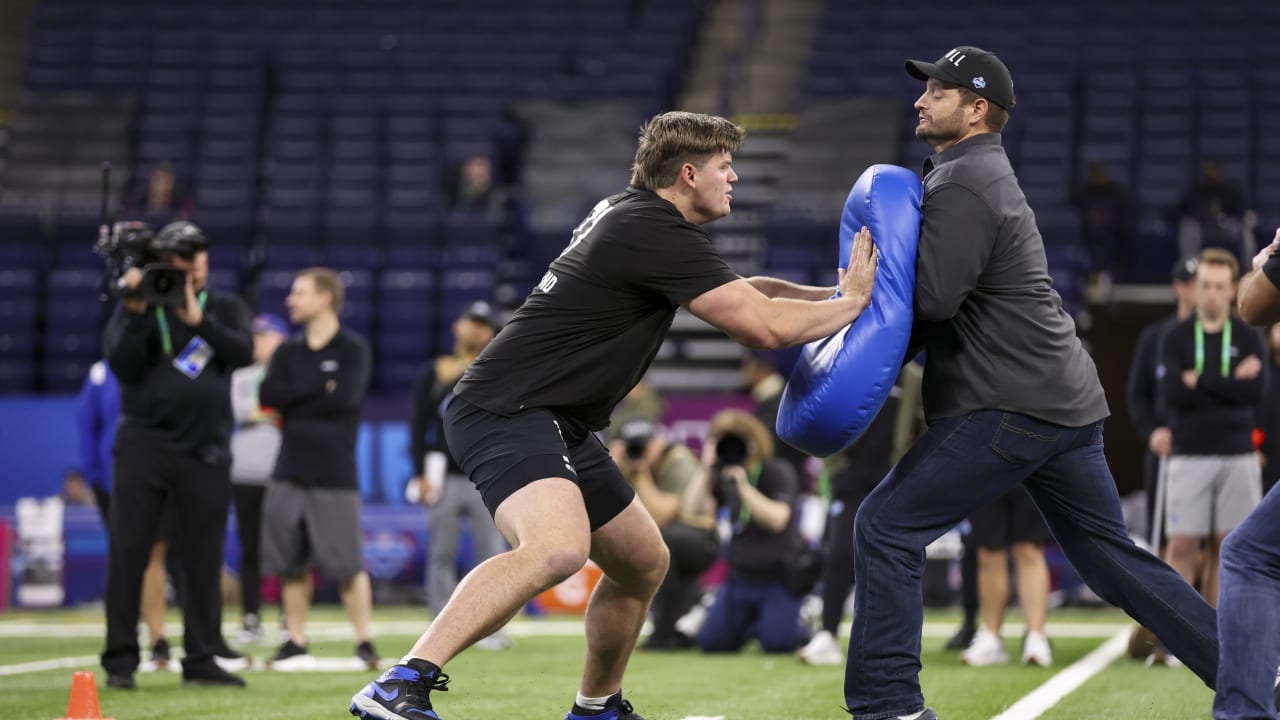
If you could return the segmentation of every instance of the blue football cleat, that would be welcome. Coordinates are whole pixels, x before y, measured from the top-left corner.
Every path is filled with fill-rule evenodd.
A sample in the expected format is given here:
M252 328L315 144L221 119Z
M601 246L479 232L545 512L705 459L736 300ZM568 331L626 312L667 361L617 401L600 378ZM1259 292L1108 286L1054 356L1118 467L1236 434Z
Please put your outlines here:
M621 689L607 700L604 710L593 713L582 708L575 704L570 712L565 716L565 720L645 720L640 714L635 713L630 703L622 698Z
M399 664L392 667L354 696L349 709L351 715L370 720L440 720L440 716L431 708L430 695L432 690L446 691L449 677L438 669L420 669L413 666L422 661L411 660L409 664Z

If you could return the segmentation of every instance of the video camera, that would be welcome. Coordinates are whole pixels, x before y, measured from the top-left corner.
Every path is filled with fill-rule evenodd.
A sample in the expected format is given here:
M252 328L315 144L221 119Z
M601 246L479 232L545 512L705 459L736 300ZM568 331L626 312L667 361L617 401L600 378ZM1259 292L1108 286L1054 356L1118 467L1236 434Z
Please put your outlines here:
M138 221L121 221L113 224L109 229L104 225L93 251L105 259L106 271L103 282L104 291L103 298L139 298L154 306L176 305L183 302L186 273L175 265L162 261L157 235L149 224ZM124 285L124 274L134 267L143 272L142 281L135 290Z

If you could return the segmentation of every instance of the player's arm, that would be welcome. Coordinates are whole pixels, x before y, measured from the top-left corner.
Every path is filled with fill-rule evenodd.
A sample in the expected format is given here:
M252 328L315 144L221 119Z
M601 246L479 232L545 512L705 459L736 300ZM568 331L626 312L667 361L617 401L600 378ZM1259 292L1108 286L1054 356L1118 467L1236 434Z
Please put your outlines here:
M758 290L746 279L735 280L703 293L687 303L688 309L695 315L723 331L740 344L759 349L777 349L801 344L832 335L856 320L869 304L875 276L878 254L868 231L864 227L856 236L848 270L842 271L839 297L820 300L804 300L789 298L771 298Z
M754 276L745 279L751 286L768 298L786 298L811 301L821 301L832 297L838 291L838 287L833 286L823 287L802 285L778 278L763 276Z
M1241 318L1251 325L1258 326L1267 326L1280 321L1280 290L1263 271L1253 271L1246 275L1240 283L1238 306Z
M1248 323L1255 326L1266 326L1280 321L1280 257L1275 254L1280 245L1280 229L1278 229L1275 238L1269 245L1261 250L1252 260L1252 270L1240 281L1238 295L1238 308L1240 316Z

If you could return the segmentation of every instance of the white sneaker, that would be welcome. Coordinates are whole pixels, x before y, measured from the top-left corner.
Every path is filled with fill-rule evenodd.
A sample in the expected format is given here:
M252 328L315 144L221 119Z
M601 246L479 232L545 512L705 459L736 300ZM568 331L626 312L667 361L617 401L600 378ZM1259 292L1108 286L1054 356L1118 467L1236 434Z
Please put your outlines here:
M694 606L686 613L675 622L674 627L678 632L690 638L696 638L707 616L707 607L701 603Z
M1034 665L1042 667L1049 667L1053 664L1052 651L1047 637L1041 632L1029 632L1024 640L1022 658L1022 664L1027 665Z
M808 643L797 651L797 657L801 662L812 665L842 665L847 657L830 631L822 630L814 635Z
M981 667L1006 664L1011 662L1002 638L991 632L984 626L976 632L973 640L969 646L961 655L961 660L967 665L975 667Z

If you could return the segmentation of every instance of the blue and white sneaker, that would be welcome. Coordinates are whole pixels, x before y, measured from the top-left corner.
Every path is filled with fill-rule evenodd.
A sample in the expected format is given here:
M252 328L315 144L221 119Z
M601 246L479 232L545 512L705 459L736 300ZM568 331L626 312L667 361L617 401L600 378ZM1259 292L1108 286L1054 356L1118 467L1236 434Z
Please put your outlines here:
M580 707L575 703L571 711L565 716L565 720L645 720L640 714L635 713L630 703L622 698L621 690L608 698L602 711L589 711Z
M440 720L440 716L431 708L430 695L432 690L447 691L448 675L420 660L414 659L407 664L399 664L392 667L354 696L349 709L350 714L368 720Z

